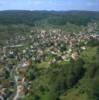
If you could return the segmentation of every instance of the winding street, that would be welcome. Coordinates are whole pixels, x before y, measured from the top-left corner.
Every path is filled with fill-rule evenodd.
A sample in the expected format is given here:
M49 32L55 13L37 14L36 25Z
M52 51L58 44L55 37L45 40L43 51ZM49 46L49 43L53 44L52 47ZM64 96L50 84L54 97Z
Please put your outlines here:
M14 69L13 74L12 72L14 79L16 88L16 92L13 98L13 100L17 100L23 96L21 93L22 88L23 84L19 84L20 75L18 73L18 67L19 69L22 65L19 63Z

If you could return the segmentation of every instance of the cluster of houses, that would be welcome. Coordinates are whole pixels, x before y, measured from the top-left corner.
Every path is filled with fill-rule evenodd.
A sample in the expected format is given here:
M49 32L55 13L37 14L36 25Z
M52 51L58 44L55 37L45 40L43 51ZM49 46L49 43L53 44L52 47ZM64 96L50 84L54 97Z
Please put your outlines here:
M14 100L18 100L21 96L24 96L28 87L29 80L26 78L25 74L31 65L33 61L34 62L37 63L48 62L48 64L55 63L55 62L68 61L72 58L72 59L76 60L79 58L79 54L82 50L86 50L87 47L86 46L89 40L94 39L99 40L99 35L93 34L86 34L81 32L77 34L74 33L70 34L64 32L60 29L55 29L47 31L40 29L42 30L37 30L33 31L33 29L28 36L16 36L16 38L15 39L11 39L11 41L6 41L7 45L3 46L0 47L0 100L6 100L6 98L14 98Z

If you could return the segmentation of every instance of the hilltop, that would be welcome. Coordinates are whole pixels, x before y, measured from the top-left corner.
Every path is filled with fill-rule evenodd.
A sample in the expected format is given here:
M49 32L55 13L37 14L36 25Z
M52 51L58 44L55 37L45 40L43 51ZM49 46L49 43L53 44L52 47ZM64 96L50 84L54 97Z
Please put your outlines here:
M0 24L6 25L17 24L24 24L32 26L37 26L37 25L39 26L43 24L50 25L50 24L53 25L64 25L68 23L79 25L86 25L90 22L94 22L92 21L97 22L99 19L99 12L93 11L33 11L17 10L9 10L7 11L0 11Z

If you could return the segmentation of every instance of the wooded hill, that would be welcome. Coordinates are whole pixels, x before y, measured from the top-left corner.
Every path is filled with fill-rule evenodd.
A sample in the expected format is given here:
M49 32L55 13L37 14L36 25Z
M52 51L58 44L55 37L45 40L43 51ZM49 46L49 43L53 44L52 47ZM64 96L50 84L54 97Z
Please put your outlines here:
M31 11L17 10L13 10L11 11L0 11L0 24L6 25L13 24L23 24L35 26L38 25L38 26L43 24L52 25L64 25L68 23L79 25L85 25L89 23L90 22L95 22L99 20L99 12L89 11Z

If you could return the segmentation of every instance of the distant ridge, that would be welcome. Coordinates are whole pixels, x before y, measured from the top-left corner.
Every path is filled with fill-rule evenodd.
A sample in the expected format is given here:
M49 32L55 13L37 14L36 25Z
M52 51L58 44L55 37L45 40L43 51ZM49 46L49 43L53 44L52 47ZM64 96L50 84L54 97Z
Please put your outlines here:
M70 23L78 25L85 25L89 23L90 22L94 21L98 21L99 19L99 11L81 11L77 10L65 11L41 11L37 10L39 11L34 10L36 11L20 10L6 10L4 11L0 11L0 24L6 25L17 24L24 24L34 26L38 24L39 25L44 24L45 21L46 24L59 25L64 25L69 22Z

